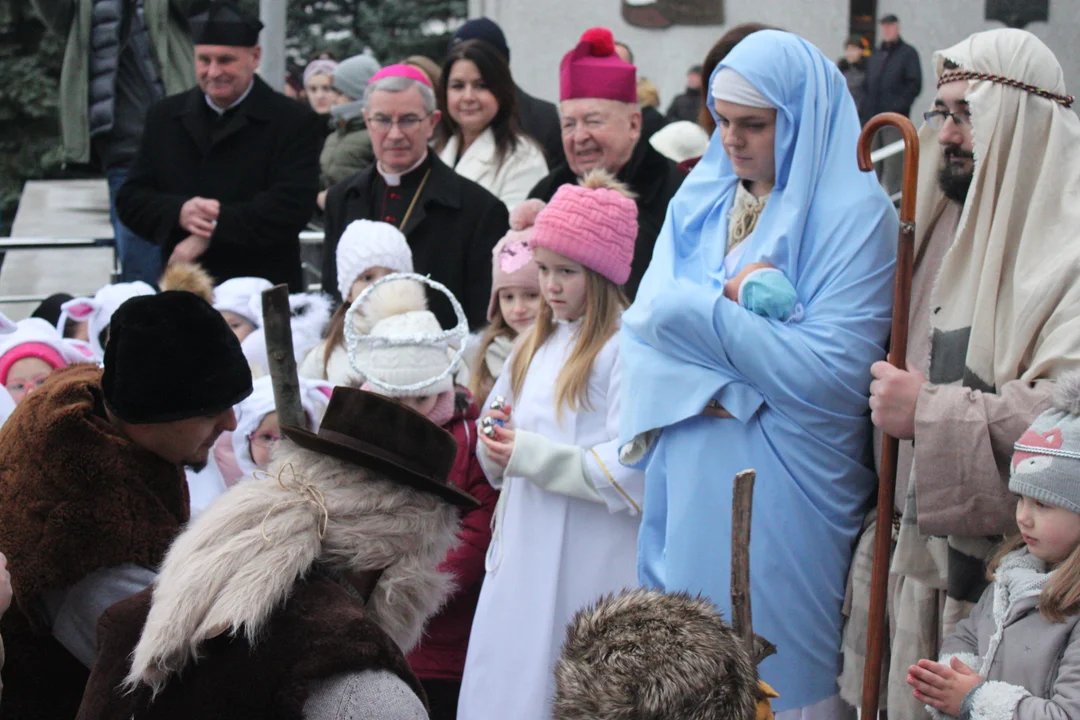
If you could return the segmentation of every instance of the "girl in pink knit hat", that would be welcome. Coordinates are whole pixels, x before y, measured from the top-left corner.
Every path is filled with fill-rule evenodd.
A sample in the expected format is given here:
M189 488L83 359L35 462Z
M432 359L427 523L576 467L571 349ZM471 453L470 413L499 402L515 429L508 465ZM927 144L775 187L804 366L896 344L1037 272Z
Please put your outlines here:
M479 339L476 351L467 358L471 376L469 387L471 394L481 403L488 397L495 382L502 373L513 342L523 333L531 328L543 303L538 278L539 273L529 242L537 215L544 207L543 201L532 199L518 205L511 214L509 231L493 249L493 273L491 297L487 316L489 324Z
M606 594L637 585L636 552L638 521L644 490L643 473L621 466L618 460L620 373L618 331L626 300L619 286L628 280L637 230L637 207L627 191L605 173L593 172L578 185L563 185L537 217L530 241L544 303L532 329L519 339L492 391L488 410L483 418L477 456L491 485L502 490L486 562L486 573L470 639L458 712L458 720L486 720L497 717L531 720L550 719L554 667L567 623L577 610Z

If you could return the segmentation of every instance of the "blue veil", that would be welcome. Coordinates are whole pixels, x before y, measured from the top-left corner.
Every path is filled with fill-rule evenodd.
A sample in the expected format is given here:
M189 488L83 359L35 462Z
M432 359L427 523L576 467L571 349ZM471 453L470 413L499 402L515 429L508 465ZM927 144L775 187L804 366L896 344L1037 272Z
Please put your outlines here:
M750 34L719 65L739 72L778 109L775 146L776 184L734 272L751 262L766 261L785 272L806 311L800 322L782 323L753 314L723 297L728 220L738 181L716 131L705 154L671 202L649 267L621 329L621 439L626 442L647 431L663 429L642 463L648 476L639 545L639 573L645 585L705 593L724 610L729 607L731 487L735 473L751 467L758 471L752 544L752 594L756 630L780 646L780 654L762 664L763 676L781 693L780 710L812 704L835 692L842 621L840 609L851 548L874 487L868 402L871 363L882 359L889 330L898 221L891 203L873 174L859 171L856 155L860 126L854 102L837 67L809 42L789 33L769 30ZM711 399L720 402L735 419L702 418L701 411ZM789 607L777 608L776 592L788 595ZM808 567L807 548L817 553ZM711 78L707 101L712 111Z

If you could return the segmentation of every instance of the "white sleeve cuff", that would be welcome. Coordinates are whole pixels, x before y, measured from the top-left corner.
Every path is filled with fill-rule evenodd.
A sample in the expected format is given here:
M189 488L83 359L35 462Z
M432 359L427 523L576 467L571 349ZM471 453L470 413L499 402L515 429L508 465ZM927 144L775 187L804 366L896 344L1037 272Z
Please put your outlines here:
M507 476L524 478L541 488L552 492L596 503L605 503L587 476L582 448L555 442L537 433L516 429L513 450L506 471Z
M990 681L984 683L973 690L967 704L971 710L967 717L971 720L1013 720L1018 706L1023 699L1032 695L1025 687L998 681Z

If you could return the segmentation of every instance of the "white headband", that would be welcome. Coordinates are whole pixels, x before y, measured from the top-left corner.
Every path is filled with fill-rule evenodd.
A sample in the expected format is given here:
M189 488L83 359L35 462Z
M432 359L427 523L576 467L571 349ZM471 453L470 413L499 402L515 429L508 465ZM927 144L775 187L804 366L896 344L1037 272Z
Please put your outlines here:
M714 99L754 108L771 109L776 109L776 106L767 99L747 80L738 72L728 67L724 67L714 76L711 89Z

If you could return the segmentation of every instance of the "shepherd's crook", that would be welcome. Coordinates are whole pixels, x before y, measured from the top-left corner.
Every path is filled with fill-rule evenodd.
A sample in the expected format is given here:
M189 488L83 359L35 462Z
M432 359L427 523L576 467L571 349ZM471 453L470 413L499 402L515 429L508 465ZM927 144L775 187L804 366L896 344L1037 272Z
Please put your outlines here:
M900 225L889 354L891 365L902 370L906 369L906 361L914 248L916 194L918 175L919 145L916 130L909 119L897 113L883 113L872 118L863 129L858 144L858 160L860 169L869 172L873 170L870 154L871 141L878 130L886 126L896 127L902 133L904 145L904 167L900 214ZM887 631L886 604L891 549L898 448L897 439L885 434L882 440L878 495L877 519L871 583L870 612L861 714L862 720L877 720L885 635Z

